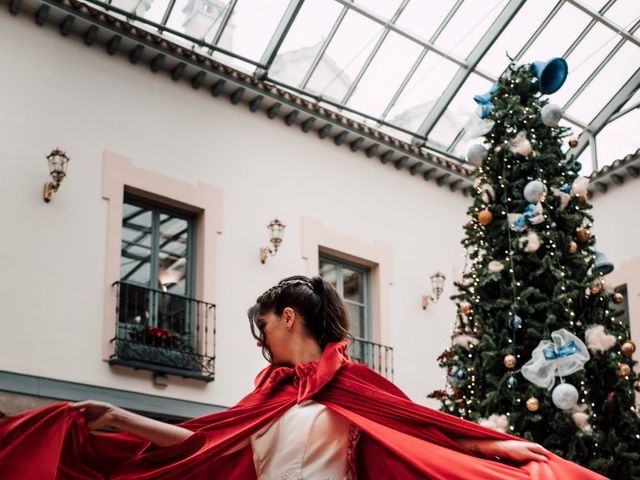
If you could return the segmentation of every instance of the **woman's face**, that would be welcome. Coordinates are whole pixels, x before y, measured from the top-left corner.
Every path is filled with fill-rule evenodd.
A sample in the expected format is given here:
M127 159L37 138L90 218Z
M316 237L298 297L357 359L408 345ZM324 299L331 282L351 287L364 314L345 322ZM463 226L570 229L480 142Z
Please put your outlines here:
M287 329L288 321L288 317L293 314L293 310L289 308L285 308L282 315L278 316L272 311L266 313L257 317L256 322L258 327L263 333L265 345L271 354L272 363L277 364L285 364L289 362L289 355L291 336L290 327ZM262 348L262 344L259 340L257 343L258 347Z

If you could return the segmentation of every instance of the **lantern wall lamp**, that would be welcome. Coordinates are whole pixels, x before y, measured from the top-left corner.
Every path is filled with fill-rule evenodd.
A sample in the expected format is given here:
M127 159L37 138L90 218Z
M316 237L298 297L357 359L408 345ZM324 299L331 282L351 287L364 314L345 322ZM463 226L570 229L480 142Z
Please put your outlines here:
M431 275L430 278L432 287L432 291L433 295L423 295L421 299L421 306L425 311L430 303L437 303L443 291L443 286L446 279L445 275L442 272L438 271Z
M70 160L66 153L57 148L54 148L47 157L50 175L52 180L45 183L43 190L43 200L48 204L51 200L53 193L58 191L63 179L65 178L67 165Z
M286 225L276 218L271 221L267 227L269 230L271 247L260 247L260 260L262 264L265 264L269 256L270 255L275 256L281 244L284 231Z

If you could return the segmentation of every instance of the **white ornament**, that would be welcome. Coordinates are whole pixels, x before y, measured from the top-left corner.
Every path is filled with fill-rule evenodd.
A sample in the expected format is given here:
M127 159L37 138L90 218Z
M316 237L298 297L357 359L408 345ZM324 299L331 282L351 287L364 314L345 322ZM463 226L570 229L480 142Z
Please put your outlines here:
M570 200L570 195L567 193L561 191L557 188L553 187L551 189L554 195L560 197L560 209L563 210L567 207Z
M498 273L502 271L504 267L503 263L497 260L491 260L493 261L489 262L488 267L489 271L493 273Z
M505 433L507 430L509 425L508 418L504 415L493 414L486 418L482 418L478 419L478 424L484 427L488 428Z
M562 117L562 109L557 105L550 103L541 108L541 120L546 126L553 127L557 126Z
M464 129L468 136L472 138L475 138L483 136L490 132L493 128L496 123L492 120L487 118L483 119L476 114L472 114L469 119L464 126Z
M483 145L479 144L473 144L467 151L467 159L468 163L474 166L479 167L482 163L488 156L488 151Z
M585 333L585 340L589 350L593 352L593 353L604 352L612 348L617 342L616 336L606 333L603 325L596 325L587 329Z
M530 382L542 388L552 389L556 376L567 376L582 369L590 356L584 343L576 336L565 329L559 329L551 333L552 340L541 340L532 353L532 357L521 369L522 375Z
M520 131L510 142L509 145L511 151L520 155L527 156L532 153L532 148L531 144L527 138L525 132Z
M587 177L579 176L574 181L572 185L572 195L577 196L586 195L589 182L589 180Z
M576 412L572 414L572 418L576 426L586 433L592 432L592 427L588 422L590 415L584 412Z
M479 343L479 339L467 334L455 335L452 340L452 344L459 346L468 350L470 344L476 345Z
M520 247L527 253L532 253L538 250L541 244L538 234L535 232L530 232L525 236L520 238L519 243Z
M579 394L577 390L573 385L566 383L561 383L552 390L552 401L556 407L562 410L568 410L576 406L579 398Z
M544 183L538 180L534 180L529 182L528 182L524 189L524 196L527 201L531 203L535 203L539 202L544 201L547 192L547 188Z

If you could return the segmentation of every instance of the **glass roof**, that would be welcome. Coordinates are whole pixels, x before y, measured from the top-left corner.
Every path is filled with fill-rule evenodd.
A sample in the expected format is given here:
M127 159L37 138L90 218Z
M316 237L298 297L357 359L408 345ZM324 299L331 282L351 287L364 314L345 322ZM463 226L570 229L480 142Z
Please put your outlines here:
M151 21L140 26L157 32L246 73L258 75L408 141L423 144L444 155L462 159L469 144L479 142L466 134L464 127L476 110L472 95L485 92L510 63L509 57L521 64L563 56L569 64L569 74L563 87L549 98L566 112L561 124L572 127L576 137L586 130L589 141L580 156L585 176L640 148L637 128L640 123L640 0L627 0L325 0L109 0L111 5ZM192 39L203 40L207 45L197 45ZM95 0L87 2L110 7ZM128 20L140 23L134 16Z

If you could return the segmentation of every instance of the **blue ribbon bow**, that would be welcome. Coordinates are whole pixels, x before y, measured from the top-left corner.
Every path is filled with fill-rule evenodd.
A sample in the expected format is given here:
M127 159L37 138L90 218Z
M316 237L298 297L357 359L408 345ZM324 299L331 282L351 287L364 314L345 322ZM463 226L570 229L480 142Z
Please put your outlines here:
M561 192L566 193L570 193L571 191L571 185L567 184L563 184L559 189Z
M560 357L566 357L579 352L580 350L575 341L571 340L571 341L560 347L557 351L553 348L547 348L543 350L545 360L553 360Z
M538 214L539 213L535 212L536 204L529 204L524 211L523 215L527 218L529 218L537 216Z

